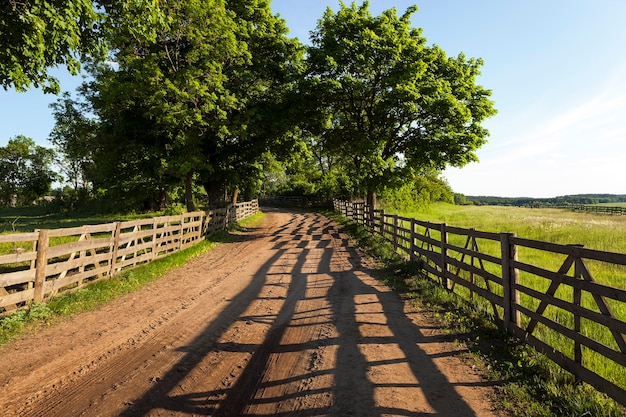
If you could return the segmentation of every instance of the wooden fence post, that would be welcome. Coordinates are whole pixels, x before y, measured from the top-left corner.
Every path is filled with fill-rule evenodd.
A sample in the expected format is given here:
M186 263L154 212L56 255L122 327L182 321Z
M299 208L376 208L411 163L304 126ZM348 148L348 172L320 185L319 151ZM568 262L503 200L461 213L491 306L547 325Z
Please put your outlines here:
M152 241L152 259L156 259L158 252L157 231L158 222L157 224L157 217L153 218Z
M397 252L398 246L398 215L394 213L393 218L393 246L394 252Z
M121 222L117 222L116 227L114 233L114 240L111 257L109 272L109 277L113 277L116 273L115 265L117 261L117 256L119 248L120 237L121 231Z
M198 228L198 234L197 239L199 242L202 238L204 225L204 217L205 213L203 211L202 214L199 215L200 220L200 225Z
M381 209L380 212L380 235L383 239L385 236L385 216L384 209Z
M582 296L581 289L577 286L573 286L573 303L575 307L573 312L574 316L574 332L580 335L581 329L581 315L577 312L577 308L581 307L581 300ZM574 360L577 364L582 365L582 347L579 339L574 339ZM582 279L583 273L583 267L581 264L581 259L577 258L574 264L574 277L579 280ZM585 245L569 245L576 247L582 247Z
M184 227L185 215L181 213L180 218L179 238L178 246L176 250L177 251L178 251L182 250L184 238L183 233L184 235Z
M410 220L410 231L409 258L410 262L414 262L417 260L416 251L416 247L415 240L416 242L415 231L416 219L412 218Z
M44 229L40 229L37 244L36 270L34 288L34 295L33 299L35 303L43 302L43 293L46 274L47 259L48 239L48 230Z
M440 227L441 241L441 247L440 245L441 253L441 272L442 284L445 289L448 289L447 268L448 270L447 257L447 246L448 242L447 227L445 223L442 223Z
M515 287L519 280L519 271L513 266L513 262L517 260L517 247L512 243L512 239L516 235L512 233L501 233L502 280L504 300L504 310L503 315L505 328L512 333L514 327L518 325L520 321L520 314L516 307L519 302L519 293Z

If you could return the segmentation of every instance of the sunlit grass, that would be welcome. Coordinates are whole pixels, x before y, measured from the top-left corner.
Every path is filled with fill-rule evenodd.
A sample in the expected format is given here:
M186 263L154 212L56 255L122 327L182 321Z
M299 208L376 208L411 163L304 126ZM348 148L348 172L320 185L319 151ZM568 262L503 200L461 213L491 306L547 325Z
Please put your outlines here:
M570 211L562 209L505 207L499 206L458 206L447 204L435 204L430 209L396 214L406 217L451 226L494 233L509 232L523 238L566 245L578 245L590 249L609 252L626 253L626 216L612 216ZM626 368L582 346L583 366L626 390ZM592 260L584 260L585 265L594 281L615 288L626 289L626 267ZM567 257L553 252L518 246L518 261L556 273L563 265ZM569 357L574 358L574 341L540 323L531 334ZM605 326L583 318L580 322L580 333L619 352L615 337ZM501 258L501 246L499 240L479 239L469 243L466 236L449 233L448 243L464 248L478 245L480 252ZM474 294L460 285L455 285L454 292L465 299L473 302L478 309L491 316L499 316L500 308L494 308L489 301ZM572 312L550 304L541 315L569 329L574 329L575 316ZM520 270L518 284L545 294L551 283L549 279ZM618 320L626 323L626 302L609 299L604 300ZM581 291L581 307L599 313L598 299L585 291ZM560 285L553 296L572 304L575 292L571 286ZM501 265L488 262L474 262L475 266L497 276L502 277ZM540 302L537 298L520 293L520 304L535 312ZM484 279L462 270L457 274L466 280L475 282L480 288L487 288ZM503 296L503 286L490 282L490 292ZM525 328L530 322L530 318L521 314L519 326ZM464 256L459 252L449 249L448 256L461 260ZM441 240L441 234L436 228L428 231L434 239ZM565 274L574 277L573 264ZM465 256L464 263L472 263L471 259ZM435 246L431 249L438 253L440 249ZM450 267L451 272L457 273L456 268Z
M439 223L444 223L454 226L474 229L490 232L510 232L524 238L562 244L581 244L587 248L611 252L626 253L626 216L613 216L571 211L562 209L510 207L502 206L462 206L443 203L437 203L426 209L400 213L404 216Z
M506 415L530 417L546 416L573 416L616 417L624 415L625 410L609 398L595 391L591 386L578 383L573 376L528 346L497 328L489 318L492 308L490 303L478 296L470 302L469 292L458 285L452 293L421 274L415 274L415 267L406 263L399 263L397 253L395 258L389 254L391 245L379 238L369 236L368 230L343 221L340 215L332 215L344 225L346 231L362 245L367 245L367 252L382 260L387 267L382 272L382 280L402 292L411 291L406 295L415 299L415 303L425 310L433 311L436 318L442 321L455 331L468 335L462 340L468 347L485 364L481 371L499 385L498 396L502 410ZM538 330L555 339L552 343L560 343L567 354L573 352L573 342L562 339L552 331L540 328ZM500 254L500 243L482 239L479 244L482 253L486 250L495 256ZM603 375L610 375L616 368L598 358L599 365L596 371ZM548 312L563 321L571 320L571 312ZM498 274L499 265L485 263L484 268ZM463 248L466 240L456 236L457 244ZM432 239L440 239L440 234L431 230ZM438 223L438 217L428 217L429 222ZM476 283L485 288L480 278L476 277ZM498 289L491 283L492 291L497 293ZM424 216L412 215L417 218L424 220ZM468 224L463 227L472 228L473 224ZM542 282L544 291L548 284ZM406 282L411 282L410 287L406 287ZM461 226L450 221L450 225ZM593 356L584 351L586 357Z

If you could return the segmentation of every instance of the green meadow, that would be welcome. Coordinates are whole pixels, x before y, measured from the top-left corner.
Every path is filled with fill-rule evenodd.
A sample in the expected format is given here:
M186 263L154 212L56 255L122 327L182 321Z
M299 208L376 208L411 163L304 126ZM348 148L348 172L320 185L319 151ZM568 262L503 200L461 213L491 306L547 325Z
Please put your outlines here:
M562 209L506 207L502 206L459 206L441 203L426 209L396 213L406 217L437 223L445 223L450 226L489 232L510 232L521 238L568 245L582 245L586 248L609 252L626 253L626 216L615 216L576 212ZM582 346L582 364L622 388L626 390L626 368ZM584 259L585 266L595 282L626 290L626 267L612 264ZM566 259L565 255L518 246L518 257L519 261L556 273L563 265ZM575 346L573 341L540 323L533 332L536 337L570 357L574 357ZM594 340L619 352L616 341L607 327L583 318L580 324L581 333ZM477 246L481 252L497 257L501 255L500 242L487 239L477 239L470 243L465 235L448 234L449 243L462 247ZM550 305L542 315L570 329L574 329L576 317L570 310ZM521 271L519 279L520 284L545 294L551 281L538 275ZM465 299L471 299L479 309L488 314L494 315L494 307L487 300L476 296L457 284L453 291ZM607 304L616 318L626 323L626 301L606 299ZM501 277L501 265L469 259L466 255L463 261ZM595 312L600 312L597 301L589 292L581 291L581 306ZM571 286L561 285L554 296L569 303L574 299L574 291ZM484 279L453 267L453 272L483 288L487 286ZM520 304L534 312L539 305L539 299L521 293ZM490 290L502 296L502 286L489 282ZM523 314L519 323L524 329L531 320ZM463 257L461 253L451 250L447 255L459 259ZM429 230L429 234L436 239L442 238L437 230ZM574 265L566 272L570 276L574 276ZM427 232L423 227L420 233Z
M397 213L405 216L440 223L445 223L452 226L467 228L490 232L511 232L520 237L562 244L582 244L586 248L612 252L626 253L626 216L611 216L570 211L562 209L513 207L503 206L465 206L437 203L426 209Z

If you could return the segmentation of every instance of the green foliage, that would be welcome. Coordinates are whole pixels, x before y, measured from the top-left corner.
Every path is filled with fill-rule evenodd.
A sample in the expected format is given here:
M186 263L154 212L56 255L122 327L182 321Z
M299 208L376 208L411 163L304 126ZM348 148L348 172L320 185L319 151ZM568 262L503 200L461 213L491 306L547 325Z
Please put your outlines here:
M39 146L31 139L21 135L11 139L5 147L0 147L0 204L5 206L12 205L29 205L39 197L46 195L50 190L56 175L51 168L54 152L50 149Z
M387 209L398 210L403 211L429 207L433 202L441 202L454 203L455 195L447 182L439 177L439 173L435 172L427 172L422 174L418 174L413 177L411 181L397 188L385 188L379 195L383 207Z
M18 91L25 91L33 85L42 88L44 92L58 93L59 87L58 80L48 74L48 68L59 65L65 65L70 72L75 75L80 71L80 55L90 54L99 55L103 51L93 26L100 20L91 0L71 0L67 1L33 0L26 1L6 0L0 4L0 76L0 85L6 89L13 88Z
M543 207L575 205L592 205L599 204L622 203L626 202L626 195L600 194L582 194L580 195L568 195L550 198L511 197L479 196L467 196L467 201L477 205L491 205L514 206L539 206Z
M265 175L263 165L266 153L271 152L276 161L283 161L289 158L297 138L294 126L293 102L296 98L294 91L294 82L301 72L303 49L298 41L287 37L288 30L284 21L271 13L269 0L238 0L226 2L226 7L230 11L236 26L235 37L248 51L249 59L244 62L235 62L224 65L225 89L237 99L237 105L228 112L227 121L203 143L206 167L200 174L211 204L221 201L225 191L239 189L250 197L252 193L269 188L262 185Z
M101 124L93 151L95 186L118 199L124 196L140 196L144 200L160 206L177 187L183 192L189 210L195 209L194 196L196 183L203 184L210 204L214 206L222 202L226 191L239 189L248 196L258 191L262 171L261 156L269 150L282 159L288 154L295 140L291 132L290 113L287 97L299 68L303 51L299 43L286 37L287 29L284 21L272 15L268 0L230 1L214 0L206 2L172 0L158 3L157 9L152 11L115 2L107 6L108 32L112 64L102 63L91 68L96 81L84 89ZM135 32L131 28L135 23L144 29ZM155 190L147 196L145 190Z
M0 345L9 341L13 336L22 332L29 326L35 323L46 321L52 314L52 312L46 303L35 303L31 305L29 310L20 310L11 315L4 318L0 319Z
M55 121L55 125L48 138L56 148L57 164L65 176L64 180L73 185L75 198L86 197L89 191L89 174L93 169L92 150L95 145L95 133L98 126L97 121L86 116L89 111L88 104L74 100L69 93L65 92L56 102L50 105Z
M166 197L176 187L186 184L191 196L195 172L206 166L202 144L211 132L219 132L229 110L237 105L237 99L224 88L225 78L222 63L249 60L245 45L241 45L234 36L235 25L221 0L207 2L168 1L159 3L159 19L147 18L154 25L139 34L128 28L138 19L137 12L143 9L115 3L109 10L111 31L108 38L115 65L102 64L91 68L96 81L87 88L95 112L101 123L93 158L100 176L94 184L117 198L141 195L145 205L163 207Z
M361 195L382 190L386 186L394 187L412 175L413 170L441 169L447 165L461 166L476 159L475 150L483 144L488 133L480 124L495 112L487 90L475 84L482 61L478 59L466 59L464 55L449 57L437 46L427 47L420 30L410 27L410 16L416 11L416 7L409 8L403 16L398 16L395 9L387 10L379 16L371 16L367 0L360 7L354 2L350 8L342 3L337 14L328 8L311 37L312 46L308 48L307 71L301 86L306 102L306 121L304 126L334 158L356 185L355 192Z

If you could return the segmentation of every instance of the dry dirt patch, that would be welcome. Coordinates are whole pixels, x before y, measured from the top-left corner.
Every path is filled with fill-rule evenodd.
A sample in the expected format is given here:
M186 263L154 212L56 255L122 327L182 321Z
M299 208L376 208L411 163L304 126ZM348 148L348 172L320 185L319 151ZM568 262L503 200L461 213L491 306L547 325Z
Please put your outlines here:
M262 225L243 234L235 242L223 244L135 293L123 296L97 311L80 314L60 324L0 348L0 408L5 416L171 416L212 415L216 416L261 415L342 416L494 416L490 400L493 388L461 361L459 347L448 334L371 276L369 265L330 219L316 214L269 210Z

